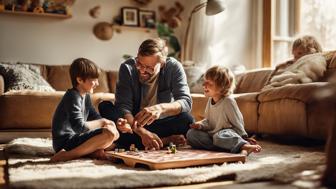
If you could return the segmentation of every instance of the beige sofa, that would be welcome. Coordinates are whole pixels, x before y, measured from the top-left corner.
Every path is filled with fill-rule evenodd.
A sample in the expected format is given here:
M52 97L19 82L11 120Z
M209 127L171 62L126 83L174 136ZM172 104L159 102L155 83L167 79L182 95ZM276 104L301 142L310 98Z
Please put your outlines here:
M272 70L266 69L253 70L237 76L237 86L234 94L240 109L244 117L245 125L246 130L251 133L259 133L281 135L288 135L318 139L325 139L327 134L327 128L331 125L335 123L335 108L326 103L316 100L314 94L325 86L330 75L334 73L336 69L336 62L332 58L334 53L325 53L328 64L328 69L324 77L320 82L280 87L275 89L259 92L265 84ZM0 74L0 142L6 142L13 138L22 137L33 137L50 136L51 119L57 105L65 91L71 84L68 74L69 66L56 66L40 65L42 76L58 91L56 92L17 91L4 93L4 79ZM117 72L113 71L103 71L99 79L100 85L92 96L92 100L95 108L101 100L114 100L114 92L117 76ZM207 101L203 94L192 94L193 104L192 113L196 120L202 119L205 105Z

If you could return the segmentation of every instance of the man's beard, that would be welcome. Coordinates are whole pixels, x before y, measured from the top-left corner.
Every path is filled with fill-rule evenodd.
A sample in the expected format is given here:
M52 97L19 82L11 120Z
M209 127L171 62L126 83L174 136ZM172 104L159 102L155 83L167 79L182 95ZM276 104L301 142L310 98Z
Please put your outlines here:
M139 79L141 83L144 83L150 79L154 74L146 73L146 76L143 76L143 75L139 73Z

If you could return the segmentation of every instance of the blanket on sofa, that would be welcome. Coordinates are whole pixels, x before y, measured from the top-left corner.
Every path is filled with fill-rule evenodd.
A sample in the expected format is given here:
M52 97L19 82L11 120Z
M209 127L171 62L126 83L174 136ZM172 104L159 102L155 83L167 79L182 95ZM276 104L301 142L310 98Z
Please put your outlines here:
M308 173L303 171L316 169L324 164L325 160L322 146L317 146L309 147L280 144L269 141L261 141L260 143L263 148L263 152L256 154L251 154L247 159L245 164L237 163L186 168L159 170L149 170L141 168L131 168L127 167L122 164L117 164L106 161L102 161L87 159L80 159L62 163L52 163L48 162L50 156L53 152L51 146L51 140L47 139L31 139L27 138L12 141L6 148L5 151L8 157L9 175L9 184L10 188L31 188L35 189L50 188L110 188L141 187L172 185L179 185L206 182L215 179L225 178L229 175L234 175L237 182L248 182L264 180L272 180L287 183L291 183L299 178L301 173Z
M319 80L324 74L327 68L327 65L326 60L322 54L321 53L318 53L314 54L310 54L302 57L293 64L289 66L281 73L272 77L268 85L263 88L267 89L275 87L280 87L289 84L295 84L315 82Z

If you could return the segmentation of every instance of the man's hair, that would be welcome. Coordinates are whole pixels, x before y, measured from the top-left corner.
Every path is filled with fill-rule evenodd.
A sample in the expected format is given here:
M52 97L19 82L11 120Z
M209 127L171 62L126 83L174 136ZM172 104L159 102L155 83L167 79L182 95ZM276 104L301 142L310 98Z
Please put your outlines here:
M76 87L78 84L77 79L75 78L79 77L84 80L88 79L89 78L98 78L99 76L99 72L98 68L95 63L85 58L76 58L72 63L69 70L70 74L71 80L73 87Z
M221 89L221 93L223 96L227 96L233 93L233 91L235 87L235 79L233 74L228 68L221 66L213 66L207 70L205 74L205 78L211 80L215 83L215 85Z
M292 51L292 52L297 48L303 48L304 51L309 54L314 53L322 52L322 48L318 41L317 40L314 36L306 35L297 39L293 42Z
M148 39L144 41L143 41L138 50L138 55L143 56L150 56L160 53L160 59L164 61L168 54L168 48L165 41L159 38L154 38L152 39Z

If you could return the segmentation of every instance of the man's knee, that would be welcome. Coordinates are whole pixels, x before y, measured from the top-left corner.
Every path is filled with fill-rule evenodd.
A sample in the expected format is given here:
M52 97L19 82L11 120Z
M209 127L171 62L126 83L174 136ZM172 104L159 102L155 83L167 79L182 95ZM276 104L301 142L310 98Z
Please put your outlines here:
M184 112L182 112L179 116L180 119L186 122L187 125L188 123L188 125L194 122L194 118L193 117L190 113Z
M113 107L113 103L109 101L103 101L99 103L98 108L98 109L100 113L101 114L105 112L107 112L107 110Z

